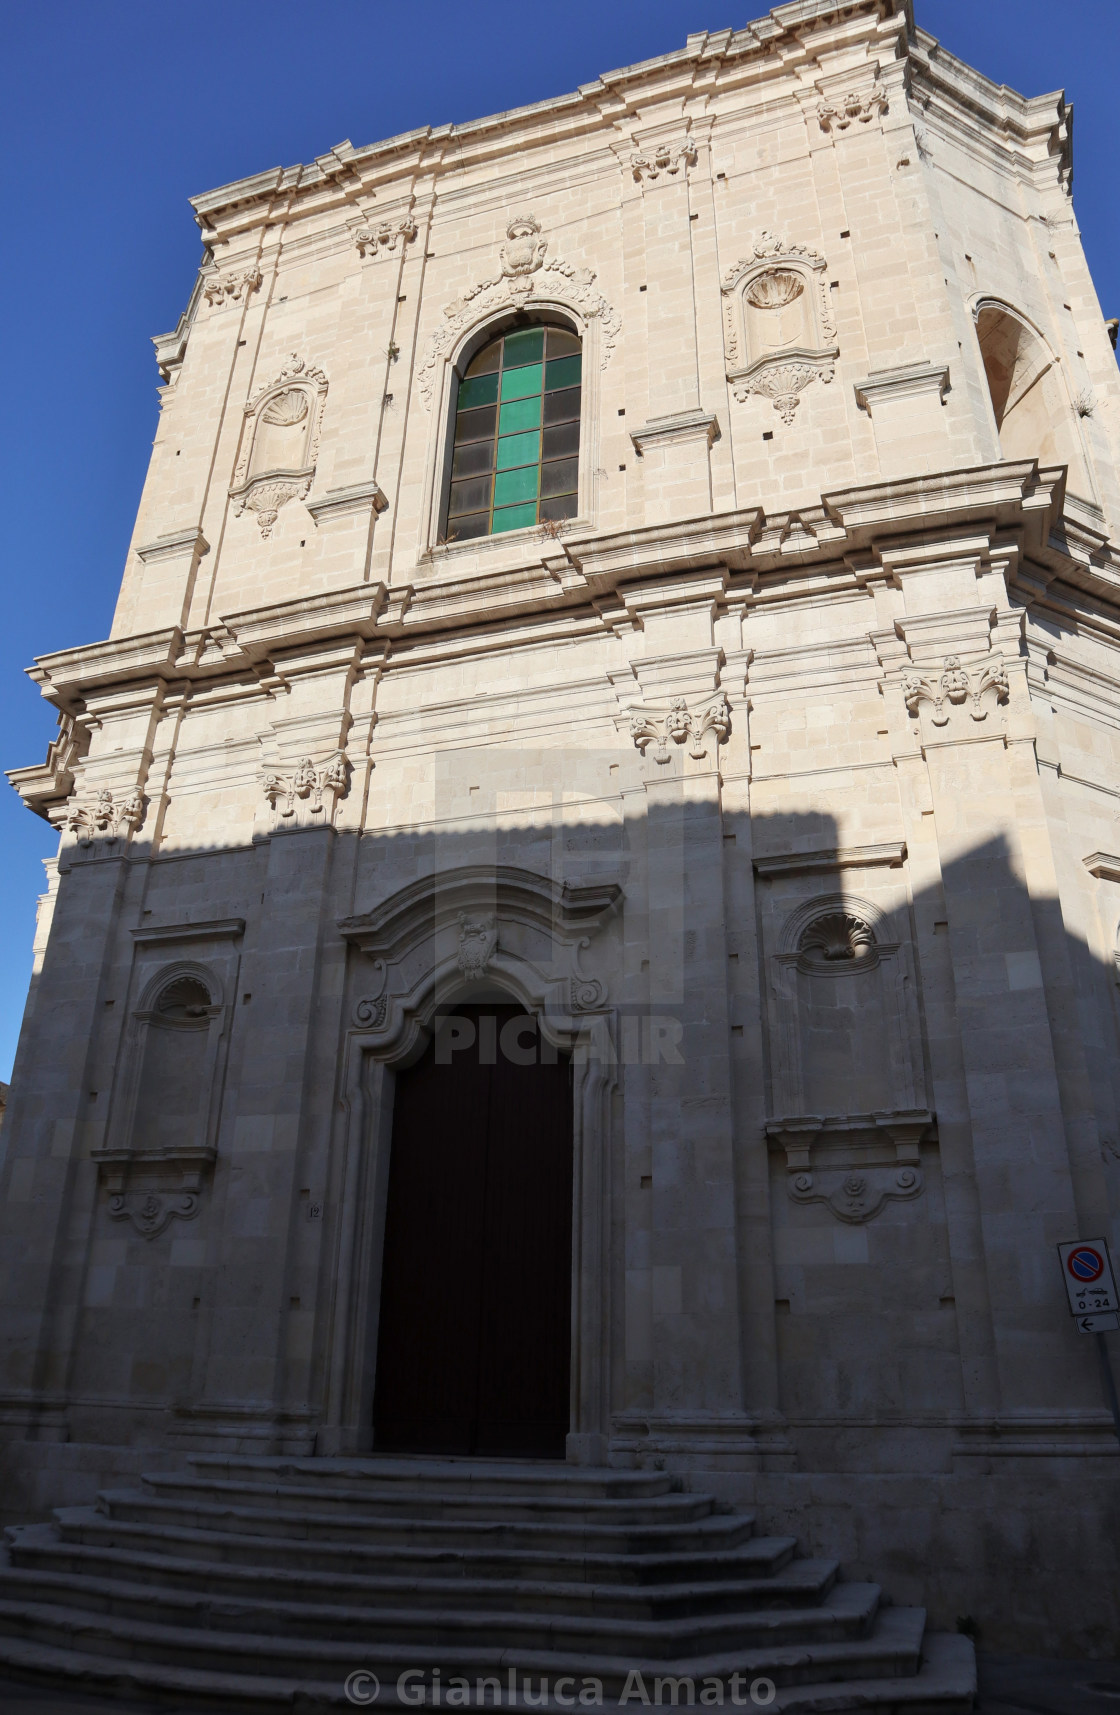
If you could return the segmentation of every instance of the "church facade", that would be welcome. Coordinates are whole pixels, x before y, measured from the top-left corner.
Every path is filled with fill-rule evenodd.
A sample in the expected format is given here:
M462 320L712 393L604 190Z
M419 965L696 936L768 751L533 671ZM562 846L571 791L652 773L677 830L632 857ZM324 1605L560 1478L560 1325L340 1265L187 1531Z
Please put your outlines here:
M1070 1319L1056 1245L1119 1233L1120 384L1071 207L1071 116L1061 96L1019 97L952 58L894 0L800 1L534 107L328 153L197 198L206 259L179 326L156 340L162 414L110 638L42 657L31 671L60 717L47 761L10 776L28 806L59 829L4 1132L0 1203L0 1461L13 1520L197 1453L515 1455L674 1474L878 1572L942 1619L982 1615L990 1641L1100 1651L1113 1633L1120 1459L1095 1345Z

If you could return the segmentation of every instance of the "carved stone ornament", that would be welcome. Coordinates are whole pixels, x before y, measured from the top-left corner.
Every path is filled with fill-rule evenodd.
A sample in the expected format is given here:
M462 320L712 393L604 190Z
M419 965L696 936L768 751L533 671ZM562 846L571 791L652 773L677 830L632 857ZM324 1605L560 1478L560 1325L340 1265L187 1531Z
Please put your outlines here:
M842 134L853 127L866 126L889 108L887 93L881 82L877 81L866 89L849 91L841 98L823 99L816 111L821 129L831 135Z
M510 308L521 309L534 298L543 303L559 303L569 308L585 321L597 320L602 330L601 367L605 369L621 327L621 318L603 296L594 289L595 271L577 267L557 257L545 262L547 244L534 217L527 215L513 218L507 227L507 241L499 250L499 273L473 286L444 307L442 321L431 337L417 375L424 406L430 409L437 369L463 334L489 316Z
M337 803L347 790L350 763L344 753L339 750L324 767L316 767L308 757L303 758L291 774L270 773L266 776L263 789L274 812L278 829L332 824Z
M235 502L238 517L248 511L255 516L264 540L270 537L280 509L292 499L306 499L313 481L328 382L325 374L293 352L272 381L258 390L244 407L246 424L230 496ZM278 469L263 451L263 430L295 431L288 444L299 456L284 458Z
M393 252L399 244L402 249L405 245L415 239L418 229L415 219L410 215L394 223L389 217L377 222L365 222L353 232L353 242L363 258Z
M457 962L460 970L466 978L480 978L488 967L498 947L498 931L493 913L474 915L460 911L458 919L459 939Z
M237 302L259 288L262 280L261 269L255 264L239 272L235 270L213 274L207 277L203 290L207 300L212 306L220 307L229 302Z
M484 864L448 867L414 881L370 911L339 922L343 938L364 957L354 966L357 980L352 1015L356 1031L367 1033L376 1054L410 1061L425 1041L438 1005L455 1002L467 984L483 978L546 1022L541 1028L581 1042L610 1058L611 1024L606 1012L606 981L584 974L579 957L621 905L624 891L618 882L602 878L574 884L511 866Z
M704 738L709 731L715 732L717 744L726 740L730 731L730 706L725 695L721 693L696 717L689 711L685 697L673 698L665 718L659 720L644 711L636 710L631 717L629 730L634 743L644 757L648 746L653 745L653 759L660 764L668 763L671 756L670 744L688 744L688 754L696 760L703 760L707 754Z
M997 704L1005 704L1009 697L1009 685L1005 666L999 655L965 669L955 653L945 658L944 669L939 677L929 678L908 670L903 672L901 683L908 712L916 715L923 700L933 705L932 724L939 727L947 725L949 720L949 705L958 706L968 703L971 718L978 722L986 720L988 711L980 700L988 690L995 691Z
M831 1171L803 1170L789 1176L788 1189L791 1199L800 1202L826 1202L839 1219L851 1224L861 1223L874 1217L888 1200L910 1200L920 1195L923 1189L921 1164L914 1163L901 1166L863 1166L853 1170L836 1169Z
M852 912L830 911L814 919L801 934L798 948L802 963L811 966L826 964L849 967L861 961L865 962L874 955L875 939L870 927Z
M103 787L92 802L77 805L68 815L66 825L77 836L79 846L90 847L98 837L111 841L127 837L141 826L144 816L145 798L136 790L115 799L111 790Z
M727 376L736 399L743 403L753 394L770 400L786 424L793 421L802 393L816 379L827 385L833 378L838 351L835 321L826 277L827 262L819 252L764 230L754 242L751 256L728 270L723 283Z
M190 1219L196 1217L201 1202L196 1192L169 1193L149 1190L116 1191L109 1198L109 1213L113 1219L129 1219L136 1230L143 1238L152 1239L165 1229L173 1219Z
M379 1030L384 1026L388 1008L388 998L385 993L375 997L368 996L358 999L354 1009L354 1022L360 1028L370 1030Z
M573 1013L592 1011L604 1005L607 991L604 983L596 978L586 976L580 968L580 954L591 945L591 937L583 935L572 948L572 964L573 974L570 984L570 1005Z
M787 1167L787 1191L792 1202L824 1202L838 1219L854 1225L874 1218L888 1201L916 1199L924 1190L920 1143L934 1120L928 1109L897 1109L830 1119L812 1115L766 1121L767 1134L784 1149Z
M499 254L502 275L511 280L522 279L538 271L543 264L548 241L540 236L541 228L532 213L521 217L515 217L507 226L507 243L501 246Z
M685 135L679 138L665 141L647 147L645 151L637 150L631 155L630 164L633 176L636 182L654 181L664 174L673 176L694 165L697 159L697 148L691 137Z

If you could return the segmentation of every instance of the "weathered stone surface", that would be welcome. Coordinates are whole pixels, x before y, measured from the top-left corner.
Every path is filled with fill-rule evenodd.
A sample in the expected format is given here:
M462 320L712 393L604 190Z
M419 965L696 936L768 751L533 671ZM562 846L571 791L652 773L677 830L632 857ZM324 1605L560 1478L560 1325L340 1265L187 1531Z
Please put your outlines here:
M1104 1654L1116 1649L1120 1459L1092 1345L1068 1317L1055 1244L1119 1231L1119 382L1072 212L1069 113L1061 96L1022 99L937 50L895 0L788 7L533 109L330 154L196 199L210 258L178 330L157 340L163 411L110 639L41 657L31 672L63 719L45 763L14 771L13 784L61 833L40 915L35 974L0 1145L0 1457L5 1518L20 1521L185 1467L187 1454L356 1456L370 1451L393 1089L445 1006L480 992L534 1013L549 1051L573 1055L574 1165L570 1462L654 1472L744 1506L949 1628L971 1614L994 1647ZM452 540L445 510L456 377L489 337L523 321L556 320L583 342L577 516L476 539Z

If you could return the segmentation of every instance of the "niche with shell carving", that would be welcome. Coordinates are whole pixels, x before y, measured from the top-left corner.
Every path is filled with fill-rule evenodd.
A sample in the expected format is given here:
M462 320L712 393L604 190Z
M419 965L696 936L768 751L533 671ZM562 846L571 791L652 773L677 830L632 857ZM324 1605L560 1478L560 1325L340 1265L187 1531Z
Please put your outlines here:
M785 923L778 952L772 957L771 1005L774 1115L791 1118L819 1115L849 1121L858 1116L915 1110L925 1100L920 1073L920 1038L909 947L890 932L889 920L868 902L834 894L805 903Z
M827 384L833 377L838 349L823 255L765 231L755 243L751 257L728 270L723 283L727 376L737 400L743 402L754 393L769 400L786 422L792 422L804 390L816 379Z
M247 511L254 516L264 539L270 537L280 509L291 500L307 498L314 476L328 379L320 369L310 367L294 353L273 381L258 392L245 407L246 422L241 452L230 493L239 516Z
M109 1197L109 1213L116 1219L128 1218L143 1237L153 1238L175 1218L190 1218L198 1212L200 1194L216 1154L214 1138L220 1061L223 1050L225 1011L217 975L203 967L183 963L159 974L150 982L130 1023L124 1055L125 1080L111 1118L109 1144L93 1152Z

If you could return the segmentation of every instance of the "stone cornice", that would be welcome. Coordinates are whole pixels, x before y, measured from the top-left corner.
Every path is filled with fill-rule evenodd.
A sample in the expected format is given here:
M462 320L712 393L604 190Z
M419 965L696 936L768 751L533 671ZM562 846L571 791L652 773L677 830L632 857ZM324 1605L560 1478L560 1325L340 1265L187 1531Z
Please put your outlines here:
M755 858L753 867L759 876L770 879L805 873L827 873L849 868L862 869L870 867L900 867L906 856L906 845L902 840L868 845L800 851Z
M854 39L862 32L871 51L888 60L894 57L893 32L904 54L909 0L789 0L739 30L693 33L679 50L605 73L574 91L537 103L463 123L421 128L358 148L346 139L307 165L276 167L190 199L207 243L220 242L261 222L267 209L270 221L296 219L309 208L337 202L402 176L446 168L455 172L486 162L493 154L623 125L630 134L636 115L656 103L680 102L708 90L716 77L758 80L759 61L770 62L773 78L788 81L791 67L810 66L832 46L850 56Z
M29 671L46 697L68 713L81 713L89 696L120 687L213 680L283 662L284 652L427 638L456 632L474 641L485 634L498 649L514 621L523 640L526 624L558 613L595 615L607 631L613 614L640 607L643 585L699 572L716 578L728 606L780 598L790 577L819 580L822 594L880 579L893 581L946 555L1007 560L1013 585L1025 563L1024 601L1049 600L1059 584L1075 604L1079 589L1120 616L1120 557L1085 520L1062 511L1062 471L1040 471L1031 460L1007 462L824 494L820 506L769 518L757 507L648 526L638 530L547 539L529 562L461 573L392 587L369 583L221 616L205 630L184 634L178 627L42 656Z

